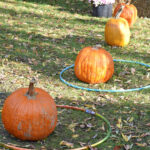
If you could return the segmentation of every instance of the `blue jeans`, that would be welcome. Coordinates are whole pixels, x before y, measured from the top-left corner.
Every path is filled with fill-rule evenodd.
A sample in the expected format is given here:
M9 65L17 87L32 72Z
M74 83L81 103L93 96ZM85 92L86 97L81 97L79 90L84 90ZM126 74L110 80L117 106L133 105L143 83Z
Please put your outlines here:
M92 15L96 17L106 17L107 18L112 17L112 11L113 5L111 4L103 4L105 5L100 5L96 7L93 5L93 11Z

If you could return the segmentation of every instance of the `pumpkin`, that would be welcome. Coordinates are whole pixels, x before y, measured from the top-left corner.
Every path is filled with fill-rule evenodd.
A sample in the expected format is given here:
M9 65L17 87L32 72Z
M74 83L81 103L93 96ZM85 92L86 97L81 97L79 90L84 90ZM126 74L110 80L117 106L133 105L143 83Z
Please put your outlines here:
M9 133L22 140L29 140L34 141L43 139L47 137L54 129L56 125L57 121L57 112L56 105L53 99L47 92L40 88L34 88L34 81L33 79L30 83L29 88L21 88L12 93L5 101L4 104L2 111L2 121L4 125L4 127Z
M76 58L75 63L74 71L77 78L82 81L87 83L94 84L99 83L103 83L107 81L112 77L114 70L114 65L113 60L111 54L104 49L99 47L86 47L81 50L80 51Z
M114 17L120 8L122 4L124 6L125 6L120 16L121 17L127 20L130 28L135 22L137 18L137 9L133 4L125 3L121 3L117 4L117 5L114 10L113 15Z
M121 14L121 13L124 7L123 4L120 9L116 15L115 18L113 18L109 19L105 26L105 39L106 43L112 46L120 46L122 47L128 45L128 44L130 40L130 29L127 21L125 21L127 20L118 16Z

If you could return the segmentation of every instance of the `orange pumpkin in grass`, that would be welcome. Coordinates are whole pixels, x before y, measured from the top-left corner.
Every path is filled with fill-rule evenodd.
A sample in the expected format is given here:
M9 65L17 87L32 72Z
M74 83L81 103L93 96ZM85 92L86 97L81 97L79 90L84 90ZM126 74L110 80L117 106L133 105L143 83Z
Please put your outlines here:
M45 91L39 88L34 88L33 83L34 85L34 82L30 82L29 90L28 88L21 88L12 93L5 101L4 104L2 111L2 121L4 125L4 127L9 133L22 140L32 140L30 141L40 140L46 138L54 129L56 125L57 121L57 112L56 105L54 101L50 95Z
M113 15L114 17L120 8L122 4L124 6L125 6L120 16L121 17L127 20L130 28L135 22L137 18L137 8L132 4L121 3L117 4L117 5L114 10Z
M120 9L118 11L115 17L116 18L113 18L109 19L105 26L105 39L106 43L112 46L118 46L122 47L128 45L128 44L130 40L130 29L128 23L126 19L120 17L120 15L122 12L124 8L123 4Z
M113 60L111 54L104 49L103 48L93 47L86 47L82 49L77 56L76 60L75 61L75 65L74 69L76 77L80 80L84 82L93 84L98 83L102 83L108 81L112 76L114 72L114 65Z

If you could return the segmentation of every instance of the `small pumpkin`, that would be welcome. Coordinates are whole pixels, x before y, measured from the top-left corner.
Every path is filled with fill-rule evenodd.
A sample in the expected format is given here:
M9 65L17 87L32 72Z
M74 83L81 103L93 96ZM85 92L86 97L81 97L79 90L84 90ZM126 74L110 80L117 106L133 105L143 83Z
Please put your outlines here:
M2 121L4 125L4 127L9 133L22 140L29 140L34 141L43 139L47 137L54 129L56 125L57 121L57 112L56 105L53 99L47 92L40 88L34 88L34 81L33 79L30 83L29 88L21 88L12 93L5 101L4 104L2 111Z
M137 9L133 4L129 4L129 2L125 3L121 3L117 4L117 5L114 10L113 15L114 17L120 8L122 4L124 6L125 6L120 16L121 17L127 20L130 28L135 22L137 18Z
M122 47L128 45L128 44L130 40L130 29L127 21L126 20L126 19L120 17L120 15L123 9L124 9L124 5L122 5L115 17L116 18L113 18L109 19L105 26L105 39L106 43L112 46L120 46Z
M92 84L101 83L108 81L112 76L114 72L114 65L113 60L111 54L104 49L99 47L86 47L81 50L80 51L76 58L75 63L74 71L77 78L82 81L88 83Z

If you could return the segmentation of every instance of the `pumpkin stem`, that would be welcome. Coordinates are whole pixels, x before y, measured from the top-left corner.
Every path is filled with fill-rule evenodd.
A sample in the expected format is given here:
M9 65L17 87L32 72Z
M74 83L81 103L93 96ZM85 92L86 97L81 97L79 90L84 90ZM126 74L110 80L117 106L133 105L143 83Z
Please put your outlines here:
M115 19L119 18L125 6L123 5L121 5L120 8L116 14L115 18L117 18Z
M35 97L36 94L34 90L34 85L36 81L35 78L31 78L33 79L31 80L29 85L28 92L27 91L26 96L30 99L36 98Z

